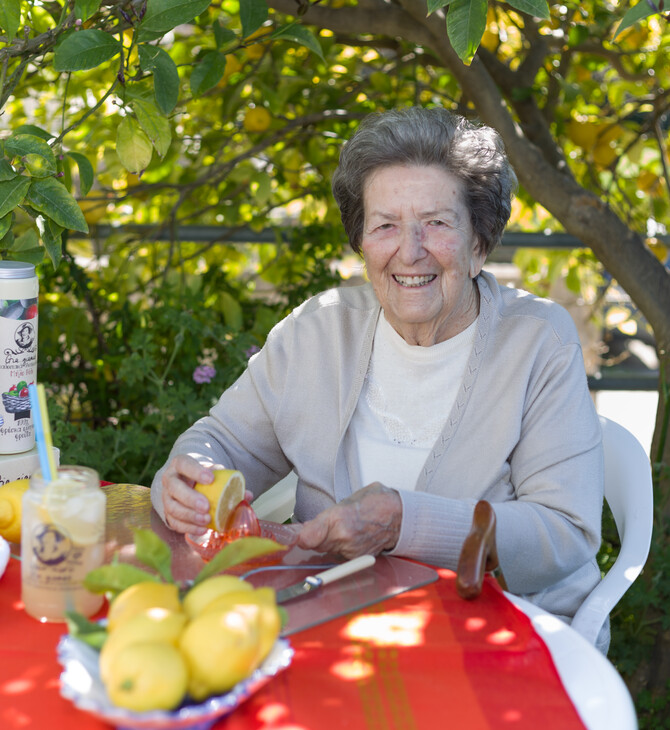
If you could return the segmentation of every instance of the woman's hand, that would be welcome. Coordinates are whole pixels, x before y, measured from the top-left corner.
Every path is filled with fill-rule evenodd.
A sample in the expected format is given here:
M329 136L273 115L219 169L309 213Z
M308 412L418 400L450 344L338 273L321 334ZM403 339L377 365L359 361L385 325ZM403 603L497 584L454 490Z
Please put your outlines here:
M299 547L325 553L330 552L339 554L349 559L365 554L376 555L395 546L399 537L402 513L402 503L397 492L379 483L373 483L355 493L343 501L319 514L313 519L303 524L298 539Z
M166 525L175 531L195 535L203 535L206 531L210 519L209 512L209 503L206 497L192 489L196 483L207 484L213 482L213 470L200 464L196 459L187 455L178 455L172 459L162 477L162 498Z
M172 530L197 536L205 534L210 520L208 499L193 489L195 483L210 484L214 480L213 470L224 468L220 465L203 465L189 455L177 455L170 463L162 476L162 499L166 523ZM249 490L245 490L245 499L250 502L255 497Z

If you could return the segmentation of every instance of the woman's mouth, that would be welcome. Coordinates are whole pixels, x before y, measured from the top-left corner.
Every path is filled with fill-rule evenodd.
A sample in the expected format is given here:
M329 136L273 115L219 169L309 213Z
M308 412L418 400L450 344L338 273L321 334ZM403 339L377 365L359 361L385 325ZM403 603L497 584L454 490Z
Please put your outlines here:
M420 287L432 282L437 277L435 275L411 276L393 275L393 279L402 286L407 287Z

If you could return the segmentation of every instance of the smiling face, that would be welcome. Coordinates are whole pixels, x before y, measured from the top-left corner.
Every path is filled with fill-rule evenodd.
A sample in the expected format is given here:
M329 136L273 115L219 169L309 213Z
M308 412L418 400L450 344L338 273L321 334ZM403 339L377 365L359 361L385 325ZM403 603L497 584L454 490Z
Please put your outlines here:
M378 169L371 175L364 188L365 221L361 246L370 280L388 321L408 343L429 346L445 340L463 331L474 321L478 313L478 292L473 279L480 271L484 262L484 255L479 253L468 210L464 202L460 181L436 166L413 166L395 165Z

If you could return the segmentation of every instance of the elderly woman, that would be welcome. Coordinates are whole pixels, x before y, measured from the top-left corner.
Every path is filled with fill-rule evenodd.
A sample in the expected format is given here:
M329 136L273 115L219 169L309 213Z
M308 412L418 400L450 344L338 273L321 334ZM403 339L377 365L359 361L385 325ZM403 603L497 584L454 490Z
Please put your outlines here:
M173 530L202 535L208 520L206 500L191 488L195 481L211 482L213 464L241 470L255 497L293 470L298 476L295 518L300 524L299 546L350 557L369 552L403 556L455 569L478 499L491 501L496 514L498 556L509 590L556 614L569 619L601 576L594 557L599 546L603 487L601 431L587 387L580 344L571 317L557 304L499 284L481 266L500 239L509 217L516 180L496 132L439 109L413 108L369 117L344 146L332 186L351 245L364 259L370 284L327 291L305 302L274 328L262 350L251 359L245 372L209 412L178 439L166 465L154 477L152 503Z

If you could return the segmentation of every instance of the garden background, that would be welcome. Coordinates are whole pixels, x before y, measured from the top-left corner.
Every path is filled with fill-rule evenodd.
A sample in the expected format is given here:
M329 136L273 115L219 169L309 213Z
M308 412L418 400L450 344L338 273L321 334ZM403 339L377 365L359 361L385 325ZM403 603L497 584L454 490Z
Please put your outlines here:
M193 0L3 0L0 9L0 257L36 262L40 279L39 380L47 386L55 439L65 462L93 465L108 480L148 484L177 434L203 413L237 376L275 322L311 294L362 274L349 252L329 187L341 144L368 112L416 104L444 106L498 128L521 183L509 232L563 235L576 247L518 249L513 261L525 287L543 294L561 294L578 307L581 328L637 339L653 351L659 398L651 450L657 504L652 554L643 574L614 613L611 658L632 689L643 728L670 727L670 530L669 526L670 276L666 229L669 199L668 128L668 18L654 2L547 2L543 0ZM626 360L611 341L595 340L591 373ZM617 534L607 522L601 558L605 570L617 552Z

